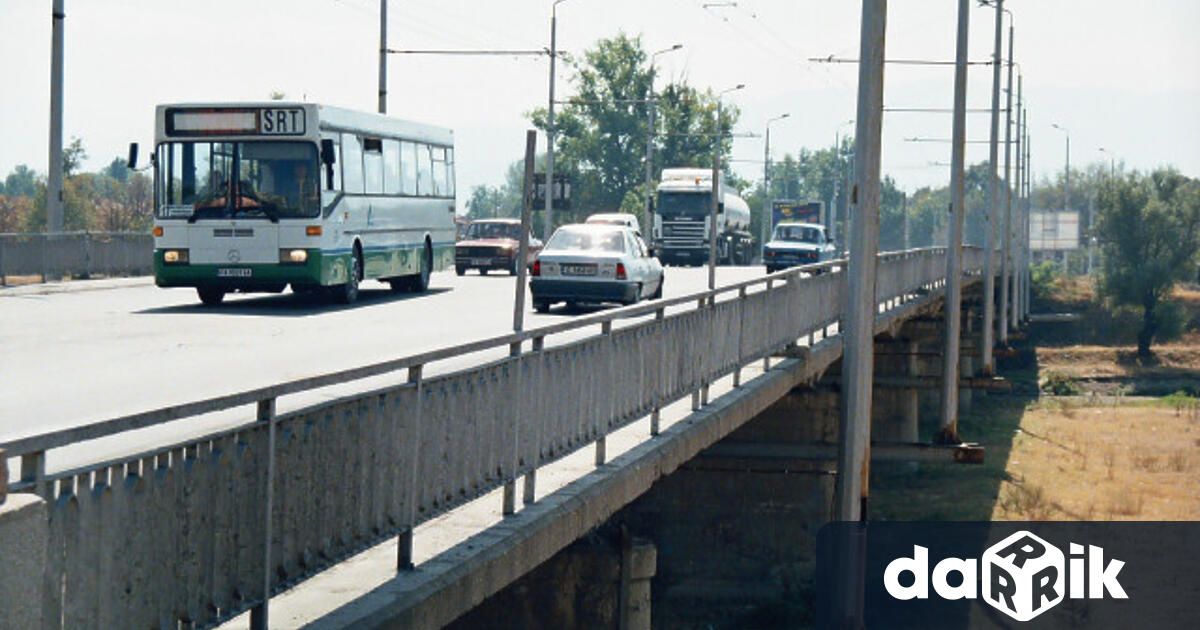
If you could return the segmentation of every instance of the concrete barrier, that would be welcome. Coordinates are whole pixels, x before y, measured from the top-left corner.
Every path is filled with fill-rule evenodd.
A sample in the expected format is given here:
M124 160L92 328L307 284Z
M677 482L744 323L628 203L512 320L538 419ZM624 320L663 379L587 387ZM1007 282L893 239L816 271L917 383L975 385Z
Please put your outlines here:
M41 498L30 494L14 494L8 496L0 505L0 597L0 628L7 630L33 630L42 628L42 612L44 577L48 538L46 505Z

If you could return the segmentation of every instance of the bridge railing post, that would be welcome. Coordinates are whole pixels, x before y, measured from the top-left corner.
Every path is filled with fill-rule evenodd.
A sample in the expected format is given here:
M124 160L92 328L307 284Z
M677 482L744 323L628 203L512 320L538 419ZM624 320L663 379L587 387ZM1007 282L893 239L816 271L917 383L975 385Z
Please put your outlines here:
M413 529L417 521L419 493L417 489L421 436L423 381L423 365L419 364L407 368L407 383L415 386L415 408L413 414L413 430L410 436L411 449L409 457L409 469L407 494L405 506L407 512L404 523L407 528L398 534L397 571L406 571L414 569L413 554Z
M744 360L743 339L743 331L745 324L745 306L747 294L746 287L739 287L738 296L738 331L737 358L733 375L733 387L738 389L741 385L741 372Z
M50 501L50 485L45 482L45 470L46 458L45 451L35 451L21 455L20 480L24 484L32 484L35 494ZM5 477L7 477L7 466L5 462Z
M522 501L525 506L534 503L536 499L536 475L538 463L538 452L535 451L530 471L525 474L523 484L523 492ZM544 336L533 337L531 344L531 352L536 353L544 351ZM535 437L539 443L536 448L540 450L540 436Z
M660 427L661 403L659 392L662 387L655 387L652 402L652 409L650 417L650 435L655 436L659 435ZM656 326L654 335L656 340L661 339L662 333L662 323L665 317L665 309L660 307L655 312L655 318ZM659 368L655 370L656 378L660 378L663 372L661 363L663 353L655 351L654 356Z
M266 630L269 626L269 605L271 593L272 559L271 554L272 538L273 489L275 476L276 416L276 399L272 397L261 400L257 403L256 421L267 423L267 462L264 492L265 496L263 555L263 589L262 602L250 609L250 630Z

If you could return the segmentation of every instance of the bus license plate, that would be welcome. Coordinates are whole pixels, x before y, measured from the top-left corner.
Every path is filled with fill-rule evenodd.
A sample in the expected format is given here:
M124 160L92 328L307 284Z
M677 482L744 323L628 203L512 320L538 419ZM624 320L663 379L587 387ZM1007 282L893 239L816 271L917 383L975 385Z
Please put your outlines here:
M217 277L228 278L246 278L252 276L252 269L248 268L219 268L217 271Z

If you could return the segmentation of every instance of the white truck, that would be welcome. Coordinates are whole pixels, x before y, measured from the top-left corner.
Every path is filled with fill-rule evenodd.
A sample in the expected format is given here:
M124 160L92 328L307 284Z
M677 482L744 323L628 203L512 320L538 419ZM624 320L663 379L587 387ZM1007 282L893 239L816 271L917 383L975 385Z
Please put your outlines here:
M710 169L694 168L664 168L657 190L657 202L654 219L653 234L661 260L665 263L694 265L705 264L709 258L711 200L712 196L712 173ZM719 204L716 224L717 246L717 264L749 265L754 253L754 241L750 231L750 208L720 177L718 181Z

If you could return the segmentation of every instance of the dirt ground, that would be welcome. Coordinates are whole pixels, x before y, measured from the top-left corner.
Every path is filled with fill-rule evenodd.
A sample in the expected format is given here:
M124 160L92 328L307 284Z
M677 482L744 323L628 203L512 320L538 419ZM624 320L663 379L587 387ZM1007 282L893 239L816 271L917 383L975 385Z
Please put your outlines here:
M886 520L1200 520L1200 330L1192 328L1173 341L1154 345L1154 359L1139 361L1133 345L1063 344L1060 338L1038 338L1059 331L1033 328L998 365L1000 374L1014 383L1012 394L976 394L974 408L959 417L959 432L963 439L985 445L985 464L977 466L954 464L881 465L872 469L871 519ZM1181 301L1190 320L1200 318L1200 288L1178 289L1173 298ZM1068 298L1088 297L1077 285L1067 292ZM924 418L922 436L934 431Z
M1200 520L1200 407L1195 404L1175 406L1155 400L1095 400L1048 397L1027 407L1016 430L1005 466L1005 478L991 513L992 520Z

